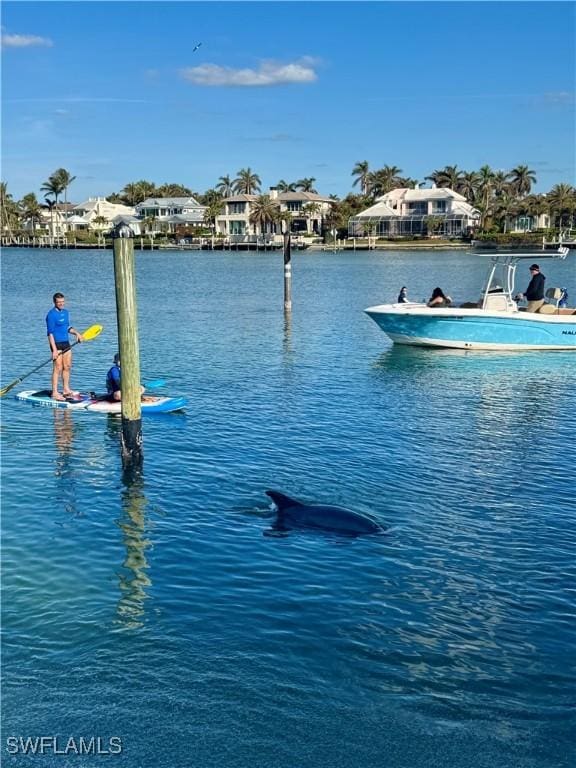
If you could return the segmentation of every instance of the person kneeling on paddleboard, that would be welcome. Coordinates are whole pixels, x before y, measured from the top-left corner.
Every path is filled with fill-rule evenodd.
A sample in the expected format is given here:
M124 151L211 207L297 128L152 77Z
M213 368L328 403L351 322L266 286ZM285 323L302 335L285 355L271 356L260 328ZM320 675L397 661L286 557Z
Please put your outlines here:
M120 368L121 364L120 358L120 354L117 352L114 356L114 364L109 370L106 377L106 386L109 399L115 401L121 401L121 372ZM141 387L141 394L144 394L144 387Z

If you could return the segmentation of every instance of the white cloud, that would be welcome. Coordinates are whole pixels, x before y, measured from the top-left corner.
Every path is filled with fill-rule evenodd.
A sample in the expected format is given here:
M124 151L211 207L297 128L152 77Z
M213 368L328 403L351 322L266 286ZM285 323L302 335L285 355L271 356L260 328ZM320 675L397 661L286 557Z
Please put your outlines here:
M196 85L207 86L258 87L280 85L290 83L307 83L314 82L317 78L313 59L305 58L298 61L284 64L273 60L262 61L257 69L250 68L238 69L211 64L205 64L195 67L187 68L181 71L182 77Z
M566 91L560 91L556 92L549 92L544 94L544 103L551 104L570 105L574 104L575 98L574 92Z
M2 48L21 48L39 46L51 47L53 44L52 40L40 36L32 35L28 35L10 34L2 33L0 39Z

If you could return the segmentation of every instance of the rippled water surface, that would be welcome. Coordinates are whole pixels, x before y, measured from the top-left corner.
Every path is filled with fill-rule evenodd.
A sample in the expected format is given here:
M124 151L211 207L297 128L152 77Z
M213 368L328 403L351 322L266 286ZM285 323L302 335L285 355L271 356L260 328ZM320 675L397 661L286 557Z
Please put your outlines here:
M569 352L509 354L394 348L362 309L393 298L402 284L419 300L438 284L459 300L477 297L486 264L481 257L463 253L294 254L293 316L283 316L282 259L278 254L169 252L136 254L143 378L166 378L166 392L189 397L187 412L144 418L145 466L139 483L121 480L118 418L32 407L9 396L2 401L3 667L3 763L10 766L93 766L104 757L7 754L6 738L44 735L121 737L123 750L106 763L129 768L431 768L560 768L574 765L574 469L576 355ZM65 292L75 327L106 326L100 338L75 350L74 388L100 388L117 345L111 252L13 250L2 254L2 385L49 357L43 323L54 290ZM349 538L300 530L282 538L263 536L274 519L265 489L372 513L389 529L384 537ZM574 264L546 264L548 285L566 285L576 297ZM19 387L43 387L49 383L49 365Z

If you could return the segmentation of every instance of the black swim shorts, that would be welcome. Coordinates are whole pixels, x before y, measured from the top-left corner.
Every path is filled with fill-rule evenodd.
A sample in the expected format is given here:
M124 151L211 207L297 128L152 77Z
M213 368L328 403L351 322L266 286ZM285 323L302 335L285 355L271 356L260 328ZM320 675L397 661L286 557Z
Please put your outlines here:
M55 344L58 351L64 352L68 351L71 347L70 342L68 341L62 341L60 342L56 341Z

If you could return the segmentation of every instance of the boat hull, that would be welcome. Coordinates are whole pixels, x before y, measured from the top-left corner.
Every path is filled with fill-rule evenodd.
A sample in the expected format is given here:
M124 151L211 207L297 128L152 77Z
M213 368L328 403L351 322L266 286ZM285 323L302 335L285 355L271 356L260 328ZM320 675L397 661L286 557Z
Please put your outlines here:
M470 310L457 308L437 309L422 307L409 309L392 305L384 305L364 310L389 337L395 344L464 349L521 350L540 349L576 350L576 315L540 315L524 312L489 312L477 309Z

